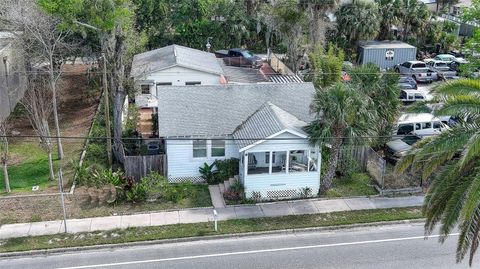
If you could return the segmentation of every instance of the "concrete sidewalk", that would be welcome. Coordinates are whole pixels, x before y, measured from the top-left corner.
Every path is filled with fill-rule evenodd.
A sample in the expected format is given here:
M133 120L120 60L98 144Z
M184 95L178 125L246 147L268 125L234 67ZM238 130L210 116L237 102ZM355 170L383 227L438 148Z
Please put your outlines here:
M345 211L386 208L392 208L416 206L421 206L423 202L423 196L410 196L408 197L387 198L383 197L364 198L332 199L327 200L317 199L290 201L285 201L252 205L245 205L222 208L217 208L218 216L219 220L271 217L279 216L312 214ZM110 230L119 228L155 226L184 223L196 223L213 221L213 208L204 208L202 209L189 209L118 216L113 216L79 219L71 219L67 220L68 233L73 233L99 231ZM28 236L48 235L60 233L64 231L63 221L58 220L56 221L49 221L28 223L8 224L0 226L0 239Z

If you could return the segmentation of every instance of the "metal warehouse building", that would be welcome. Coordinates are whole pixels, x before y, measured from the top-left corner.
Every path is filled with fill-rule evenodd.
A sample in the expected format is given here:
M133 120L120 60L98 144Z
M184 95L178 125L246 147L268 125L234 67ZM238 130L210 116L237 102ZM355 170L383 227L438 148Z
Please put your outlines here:
M377 65L382 69L386 69L391 68L400 63L407 61L416 60L416 47L399 41L364 41L360 42L359 51L359 64L373 63Z

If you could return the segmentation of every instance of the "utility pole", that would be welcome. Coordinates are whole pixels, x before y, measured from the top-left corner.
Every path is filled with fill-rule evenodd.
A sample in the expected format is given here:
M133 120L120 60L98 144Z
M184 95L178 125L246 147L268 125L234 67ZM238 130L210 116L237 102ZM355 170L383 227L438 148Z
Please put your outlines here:
M62 161L59 162L61 162L59 170L59 180L58 180L60 195L61 199L61 203L63 212L64 226L64 232L67 233L67 222L66 224L67 218L66 213L64 196L63 181L62 165Z
M104 110L106 127L107 145L107 149L108 163L111 168L112 164L112 149L111 134L110 119L109 98L109 94L107 82L107 73L106 60L105 53L102 53L103 69L103 83L104 93L103 91L104 99Z

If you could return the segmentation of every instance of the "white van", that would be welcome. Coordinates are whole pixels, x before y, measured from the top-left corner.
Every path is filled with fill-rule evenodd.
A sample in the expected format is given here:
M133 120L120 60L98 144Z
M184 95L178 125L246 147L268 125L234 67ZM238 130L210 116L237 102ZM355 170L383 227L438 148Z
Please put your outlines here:
M448 126L443 123L440 119L429 113L406 113L401 116L398 121L397 129L393 135L402 135L413 134L419 136L425 136L436 135L449 128Z

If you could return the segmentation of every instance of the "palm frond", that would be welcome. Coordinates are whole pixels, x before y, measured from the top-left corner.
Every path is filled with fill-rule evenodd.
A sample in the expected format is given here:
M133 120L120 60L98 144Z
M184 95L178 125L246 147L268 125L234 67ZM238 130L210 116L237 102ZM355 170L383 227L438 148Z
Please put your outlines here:
M454 192L450 196L446 205L444 213L442 216L440 230L441 237L438 239L443 243L457 223L459 218L460 213L464 205L466 196L466 192L472 184L472 178L468 177L463 179L457 177L457 181L458 185L455 185Z
M441 219L448 202L448 198L453 192L456 186L454 183L457 176L458 169L453 165L447 165L433 180L430 186L429 191L425 197L423 209L423 213L426 218L425 227L425 233L430 234Z
M461 117L459 118L463 118L478 119L480 116L480 98L475 96L461 95L463 96L456 96L452 98L448 98L445 103L444 106L435 113L437 115L453 115Z
M480 130L471 136L467 144L460 160L459 163L462 167L464 167L469 163L475 159L475 160L480 158ZM477 129L478 131L478 126Z
M437 93L444 95L472 95L470 94L476 95L480 95L480 80L474 79L462 79L458 80L452 81L442 84L434 89Z

